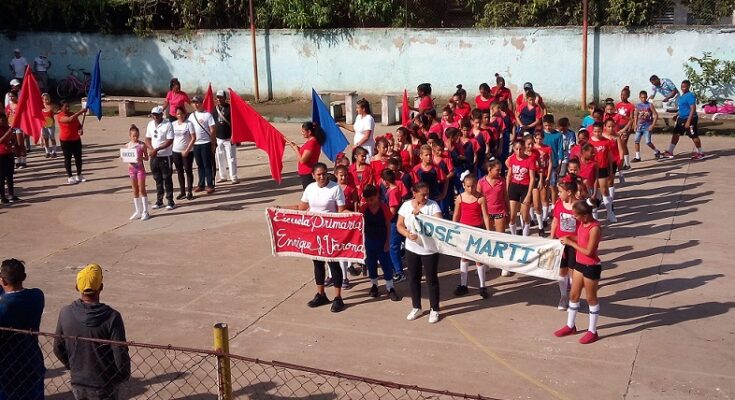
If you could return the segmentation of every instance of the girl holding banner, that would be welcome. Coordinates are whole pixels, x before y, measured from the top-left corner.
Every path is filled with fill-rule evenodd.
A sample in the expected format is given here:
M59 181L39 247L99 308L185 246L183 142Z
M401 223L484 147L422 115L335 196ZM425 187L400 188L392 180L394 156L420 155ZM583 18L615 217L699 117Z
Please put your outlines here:
M439 254L435 251L424 248L416 231L416 223L415 216L419 214L431 215L437 218L442 218L442 214L438 204L434 201L429 199L429 184L422 182L418 182L413 187L413 199L405 202L398 211L398 219L397 224L398 232L407 239L405 243L405 257L408 271L412 301L412 310L407 316L407 320L415 320L423 314L421 306L421 278L423 273L426 279L429 295L430 306L429 323L435 323L439 321L439 293L438 266Z
M312 168L312 174L315 181L307 186L298 205L285 208L316 213L332 213L345 211L345 197L339 185L328 179L328 167L323 163L319 162ZM313 308L331 303L325 292L325 261L313 259L314 273L317 292L313 299L306 304ZM332 261L327 263L331 271L335 294L331 308L331 312L341 312L345 307L341 296L343 277L339 262Z

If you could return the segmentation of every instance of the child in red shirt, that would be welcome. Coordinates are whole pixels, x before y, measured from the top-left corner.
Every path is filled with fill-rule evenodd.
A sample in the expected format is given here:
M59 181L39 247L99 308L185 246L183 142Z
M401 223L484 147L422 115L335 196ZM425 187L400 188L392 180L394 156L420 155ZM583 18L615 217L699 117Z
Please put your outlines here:
M618 145L603 136L603 124L597 122L592 125L592 136L588 143L594 147L595 151L595 160L597 164L598 172L598 184L602 201L605 206L607 213L607 217L610 222L617 222L612 208L612 199L610 198L608 190L609 186L609 179L612 173L614 162L613 150Z
M621 139L623 160L623 169L629 169L630 167L629 153L627 145L629 136L632 130L633 126L634 117L636 109L634 105L629 101L630 95L630 90L629 86L625 86L621 91L621 101L615 105L616 113L615 120L617 129Z
M536 219L538 224L538 232L539 236L545 236L544 228L548 215L549 202L548 197L550 193L549 184L552 170L551 155L551 147L543 143L544 135L544 131L537 131L534 135L534 149L537 155L536 161L539 174L538 183L533 190L533 199Z
M389 142L383 137L381 137L376 140L376 153L371 160L370 165L373 175L373 182L380 185L381 175L382 171L386 168L389 157L387 154L389 147Z
M374 177L371 166L366 162L368 155L367 150L361 147L356 147L353 152L354 162L349 168L349 172L351 176L359 197L361 198L363 189L369 184L374 184Z
M554 213L550 233L552 239L559 239L563 237L572 236L576 235L578 223L574 216L573 206L576 201L575 194L578 190L577 183L571 180L567 182L561 182L557 185L559 196L554 207ZM570 288L571 278L569 274L569 268L574 268L576 261L576 253L573 247L566 245L563 250L560 271L560 278L559 282L560 298L558 306L558 310L566 310L569 302L568 292Z
M461 180L465 191L456 197L453 217L453 221L466 225L478 228L490 230L490 222L487 210L485 197L476 190L477 186L477 178L473 173L466 171L463 175ZM460 259L460 283L453 293L457 296L462 296L468 293L467 282L469 265L471 261L466 259ZM487 299L488 293L485 284L485 265L476 262L477 271L479 280L480 296Z

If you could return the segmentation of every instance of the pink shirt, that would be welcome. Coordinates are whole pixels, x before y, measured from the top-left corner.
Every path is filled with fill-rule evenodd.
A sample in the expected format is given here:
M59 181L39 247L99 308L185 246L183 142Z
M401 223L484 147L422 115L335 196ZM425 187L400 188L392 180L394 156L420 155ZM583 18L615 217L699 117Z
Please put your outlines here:
M601 225L596 221L588 223L580 223L577 228L577 244L582 248L586 248L589 242L590 232L594 227L598 227ZM581 264L591 266L600 264L598 253L596 248L595 251L589 256L584 255L579 251L576 252L576 261Z
M190 103L190 99L186 93L182 91L175 93L172 91L167 92L166 100L169 105L169 114L175 117L177 108L183 106L187 103Z
M487 178L480 179L479 188L480 193L485 197L488 214L505 214L507 213L505 200L506 184L503 179L498 179L495 185L490 184Z

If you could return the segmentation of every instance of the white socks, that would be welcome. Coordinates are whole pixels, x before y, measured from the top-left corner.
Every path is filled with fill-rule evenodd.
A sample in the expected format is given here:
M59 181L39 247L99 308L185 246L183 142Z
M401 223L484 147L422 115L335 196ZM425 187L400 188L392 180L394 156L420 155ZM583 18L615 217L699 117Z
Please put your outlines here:
M676 144L670 144L668 150L668 152L673 154L674 152L674 150L676 146Z
M141 198L140 196L140 200L142 208L142 212L144 213L148 213L149 211L149 206L148 201L146 196L142 196Z
M133 220L139 218L141 214L141 208L142 208L138 198L134 198L133 200L134 206L134 210L135 210L134 214L130 217L130 220Z
M539 226L541 226L542 225L544 220L541 213L535 212L534 213L536 217L536 220Z
M517 231L516 228L517 228L515 224L509 224L509 228L511 236L512 235L517 235Z
M393 280L388 280L390 281L385 281L385 287L387 291L393 290L394 286Z
M593 306L589 306L589 326L588 331L594 333L598 332L597 331L597 322L599 317L600 305L598 304Z
M569 282L567 276L563 276L561 280L558 281L558 282L560 293L562 297L566 297L568 294Z
M542 221L547 221L549 213L549 206L542 206Z
M460 260L460 285L463 286L467 286L468 276L468 269L470 262L466 260Z
M607 212L609 213L612 209L612 196L603 196L602 200Z
M339 263L342 271L343 279L345 279L349 276L347 274L348 262L343 261ZM366 264L363 268L367 268Z
M624 160L624 165L629 166L630 164L630 160L629 155L625 155L623 156Z
M636 159L640 159L640 152L635 152L635 157Z
M378 283L378 279L377 278L375 279L370 279L372 285L376 285L377 287Z
M485 285L485 279L486 267L484 264L480 264L478 265L477 266L477 270L479 282L479 287L484 289Z
M523 236L529 236L530 234L530 224L523 223Z
M568 308L567 310L568 314L567 321L567 325L570 329L571 328L575 327L575 321L577 313L579 309L580 303L578 302L569 302Z
M702 147L697 147L696 149L699 154L703 154L704 153Z
M611 203L614 199L615 195L615 188L614 186L610 186L608 189L610 199Z

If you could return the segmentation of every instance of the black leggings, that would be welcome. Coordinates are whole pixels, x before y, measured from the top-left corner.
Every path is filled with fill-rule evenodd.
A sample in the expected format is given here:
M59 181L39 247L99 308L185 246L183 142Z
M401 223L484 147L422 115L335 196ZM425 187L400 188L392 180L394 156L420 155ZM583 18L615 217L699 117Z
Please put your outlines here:
M174 165L175 165L181 194L190 193L192 192L193 182L193 166L194 156L191 152L184 158L180 152L173 152L172 156Z
M326 274L325 267L325 261L313 260L314 268L314 273L315 281L316 285L323 286L325 281ZM328 265L330 269L332 276L332 281L335 287L341 288L343 283L343 277L341 268L339 262L329 262Z
M71 162L72 155L74 157L77 175L82 175L82 140L66 141L61 140L60 143L64 158L64 164L68 177L72 177Z
M5 185L7 185L7 190L10 197L14 197L14 159L13 154L4 154L0 156L0 197L5 198Z
M439 311L439 303L440 295L438 275L438 266L439 254L421 255L409 251L405 251L405 256L408 272L408 277L410 285L413 308L421 308L421 283L422 273L425 273L431 310Z

